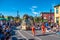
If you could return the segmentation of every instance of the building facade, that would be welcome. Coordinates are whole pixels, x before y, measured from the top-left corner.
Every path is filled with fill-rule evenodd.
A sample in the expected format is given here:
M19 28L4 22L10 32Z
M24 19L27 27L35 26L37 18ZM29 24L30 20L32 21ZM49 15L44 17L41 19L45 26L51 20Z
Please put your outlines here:
M52 12L41 12L41 17L46 20L52 22L54 22L54 13Z
M60 26L60 4L55 6L54 7L54 22L59 24Z

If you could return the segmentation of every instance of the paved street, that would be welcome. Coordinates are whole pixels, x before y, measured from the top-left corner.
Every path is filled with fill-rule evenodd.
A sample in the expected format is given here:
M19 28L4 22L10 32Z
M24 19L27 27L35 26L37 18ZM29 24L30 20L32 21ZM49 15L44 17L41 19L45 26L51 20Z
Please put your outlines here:
M20 30L20 29L16 27L12 27L12 31L11 34L12 32L11 40L15 40L24 39L18 31Z
M28 40L60 40L60 35L59 34L51 33L47 33L44 35L43 36L40 30L37 30L36 32L36 36L35 37L33 36L31 31L24 31L19 29L19 27L15 27L17 28L13 27L13 33L12 31L13 36L12 34L12 40L23 40L21 39Z
M0 0L0 40L60 40L60 0Z

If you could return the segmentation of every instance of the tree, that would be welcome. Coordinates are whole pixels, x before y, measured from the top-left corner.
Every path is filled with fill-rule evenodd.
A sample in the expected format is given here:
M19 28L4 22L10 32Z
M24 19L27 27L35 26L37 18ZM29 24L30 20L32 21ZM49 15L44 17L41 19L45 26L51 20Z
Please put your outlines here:
M0 18L4 18L4 16L1 12L0 14Z
M12 20L10 19L14 20L14 17L12 16L8 16L8 20Z
M30 19L33 20L34 20L34 17L33 16L29 16Z
M4 18L4 15L2 15L2 18Z
M36 22L40 22L41 21L40 17L34 17L34 21Z
M30 17L26 14L24 14L23 18L26 19L28 19Z

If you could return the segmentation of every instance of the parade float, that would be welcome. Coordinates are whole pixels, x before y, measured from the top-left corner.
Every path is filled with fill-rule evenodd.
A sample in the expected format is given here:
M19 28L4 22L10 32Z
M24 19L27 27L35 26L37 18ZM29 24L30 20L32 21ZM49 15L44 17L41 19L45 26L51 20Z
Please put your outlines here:
M21 25L21 29L24 30L30 30L31 28L32 23L31 22L30 17L29 19L28 15L24 15L23 18Z

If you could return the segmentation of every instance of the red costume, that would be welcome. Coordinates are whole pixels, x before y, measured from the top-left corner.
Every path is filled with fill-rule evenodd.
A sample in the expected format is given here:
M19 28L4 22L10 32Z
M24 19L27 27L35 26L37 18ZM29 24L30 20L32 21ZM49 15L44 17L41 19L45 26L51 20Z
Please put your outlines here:
M32 27L32 32L35 37L35 29L36 28Z
M45 34L45 30L46 32L45 28L45 27L46 26L42 25L42 33Z

